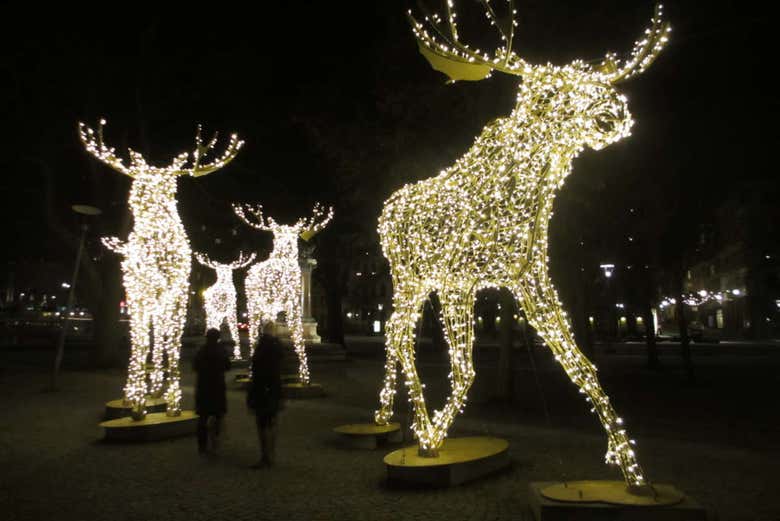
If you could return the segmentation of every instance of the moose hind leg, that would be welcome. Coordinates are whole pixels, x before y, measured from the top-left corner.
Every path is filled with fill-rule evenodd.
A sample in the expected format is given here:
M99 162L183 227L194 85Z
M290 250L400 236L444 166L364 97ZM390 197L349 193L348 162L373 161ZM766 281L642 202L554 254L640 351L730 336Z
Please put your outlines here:
M638 463L632 446L633 442L628 437L621 418L615 412L607 395L602 389L597 377L595 366L583 355L576 345L568 321L549 278L546 273L540 274L536 271L512 289L529 321L553 352L556 359L564 369L572 382L576 384L592 405L592 411L597 414L607 434L608 440L607 463L619 465L629 489L646 485L642 470Z

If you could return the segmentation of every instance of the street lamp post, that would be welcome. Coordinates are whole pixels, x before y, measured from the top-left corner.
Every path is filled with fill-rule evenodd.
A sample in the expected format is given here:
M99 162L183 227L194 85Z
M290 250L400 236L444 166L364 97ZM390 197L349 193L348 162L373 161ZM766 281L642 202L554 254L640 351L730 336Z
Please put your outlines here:
M612 353L612 328L615 324L613 318L613 306L610 281L615 269L615 265L611 263L604 263L600 265L606 280L606 290L608 304L607 307L607 318L609 326L606 333L606 342L605 353Z
M85 218L82 218L81 231L74 268L69 287L68 296L60 333L56 346L54 366L52 375L51 386L53 390L57 390L57 382L64 351L65 337L66 337L70 314L74 304L76 287L81 259L84 247L86 232L88 228ZM83 216L96 216L102 213L100 209L86 205L74 205L70 208L75 212Z

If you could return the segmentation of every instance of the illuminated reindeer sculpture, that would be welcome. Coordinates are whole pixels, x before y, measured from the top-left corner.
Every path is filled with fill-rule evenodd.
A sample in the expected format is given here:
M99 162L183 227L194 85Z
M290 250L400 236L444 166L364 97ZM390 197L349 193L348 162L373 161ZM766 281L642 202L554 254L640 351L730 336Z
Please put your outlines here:
M134 419L143 419L146 394L159 392L163 384L163 371L168 370L168 384L165 393L168 416L179 415L181 397L179 363L180 342L185 322L192 254L185 230L178 214L176 202L177 178L184 175L199 177L220 169L234 158L243 144L236 135L232 135L224 154L208 163L202 163L204 157L215 147L217 135L207 144L203 145L199 126L191 162L187 167L190 154L185 152L175 157L170 165L165 167L150 166L138 151L129 150L129 164L115 155L115 149L107 147L102 139L105 120L101 120L97 132L81 123L80 136L88 152L115 170L132 178L129 201L135 224L126 243L112 237L103 240L105 246L123 256L122 267L130 320L131 356L124 394ZM151 349L154 365L149 390L145 381L145 362ZM163 369L164 354L167 365Z
M195 253L195 257L199 263L214 270L217 275L217 282L204 291L204 304L206 315L207 329L215 328L219 330L224 320L227 324L234 344L233 356L236 360L241 358L240 338L238 331L236 300L236 291L233 279L233 271L244 268L253 262L256 256L253 252L247 257L240 251L238 260L227 264L214 261L204 254Z
M293 225L280 225L271 217L263 218L262 206L234 205L234 211L247 224L258 230L271 231L274 237L273 248L268 259L256 264L249 269L245 281L245 287L252 349L260 333L260 328L263 323L276 320L278 313L285 312L287 323L299 362L298 376L301 383L308 386L310 378L303 336L302 311L302 278L298 255L298 238L308 241L318 232L326 226L333 216L333 209L329 207L327 214L320 205L315 204L312 217L305 219L300 219Z
M394 288L394 310L387 326L386 375L374 421L384 425L392 414L397 362L401 365L415 413L413 424L421 456L435 456L458 412L463 408L475 374L472 359L474 293L489 286L510 288L527 317L568 375L590 402L608 435L607 463L618 464L629 487L640 487L646 483L628 436L597 379L596 368L577 348L566 316L550 278L547 263L547 236L555 195L570 172L572 160L587 146L597 150L628 136L632 123L625 98L613 86L643 71L654 60L667 40L669 26L661 21L661 9L658 5L651 25L626 60L610 55L596 65L576 61L566 66L530 65L511 50L516 22L499 20L488 0L481 0L488 19L498 28L504 46L491 56L460 42L452 0L448 0L446 16L430 15L420 21L408 15L421 52L434 68L454 79L481 80L495 70L523 78L512 114L488 124L465 155L436 177L404 186L386 201L378 226L384 253L389 261ZM451 361L451 392L442 408L429 415L415 364L413 332L425 298L435 290L441 302L441 317Z

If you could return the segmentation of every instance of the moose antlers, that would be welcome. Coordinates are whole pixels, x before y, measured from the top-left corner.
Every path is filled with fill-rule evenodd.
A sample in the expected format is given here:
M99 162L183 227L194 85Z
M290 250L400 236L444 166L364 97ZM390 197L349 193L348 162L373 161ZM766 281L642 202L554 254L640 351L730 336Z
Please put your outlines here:
M222 155L205 164L201 163L204 157L215 148L217 140L217 133L205 146L202 140L200 124L196 133L195 144L195 149L192 153L192 161L191 166L184 168L191 153L184 152L176 156L168 167L154 167L149 165L141 154L128 148L129 165L125 164L124 160L116 155L115 148L106 146L103 136L103 129L106 123L106 119L100 119L97 132L83 123L79 122L79 135L88 152L113 169L128 176L133 177L142 171L164 174L200 176L209 174L221 168L234 159L244 143L236 134L232 134L229 142Z
M517 55L512 49L516 24L514 17L516 11L512 0L507 0L510 17L508 23L502 23L488 0L479 0L491 25L496 26L503 44L493 55L470 47L459 39L454 0L445 0L446 16L446 29L441 15L434 13L425 13L421 23L408 11L408 17L420 50L433 68L447 75L451 81L464 80L476 81L486 78L495 70L509 74L522 76L532 71L533 67ZM608 54L592 71L603 73L606 82L614 83L628 79L644 71L655 59L667 42L671 30L670 25L662 20L662 6L657 3L650 27L645 30L643 38L636 43L628 59L618 63L615 53Z

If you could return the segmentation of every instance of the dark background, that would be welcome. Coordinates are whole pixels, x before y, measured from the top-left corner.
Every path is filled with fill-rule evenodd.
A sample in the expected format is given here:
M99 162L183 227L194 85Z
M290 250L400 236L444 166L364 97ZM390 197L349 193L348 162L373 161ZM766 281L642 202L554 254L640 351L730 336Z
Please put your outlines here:
M76 123L107 117L106 139L121 151L130 145L155 163L167 163L175 153L190 149L197 122L208 131L237 132L247 143L232 165L206 178L180 180L179 209L196 249L209 249L211 235L195 233L204 226L236 230L237 235L224 234L227 249L258 236L232 216L230 201L258 201L282 221L306 215L315 200L336 206L336 219L320 240L349 231L371 240L383 199L405 182L432 176L455 160L490 119L510 113L518 79L497 74L484 82L449 84L420 57L404 16L407 2L262 2L253 11L233 4L182 5L168 11L155 4L118 4L118 8L76 6L60 11L45 10L36 4L15 3L5 7L0 62L3 155L0 159L4 260L61 257L78 225L68 206L80 202L100 207L106 214L95 224L98 234L127 234L126 198L130 180L110 170L86 154L77 138ZM673 220L706 221L709 209L733 191L774 193L778 95L770 73L775 64L774 19L759 2L697 2L677 0L665 4L673 29L670 45L648 72L619 88L627 94L636 123L633 136L603 151L583 153L556 204L551 247L565 249L582 241L594 256L617 254L630 226L641 226L653 248L670 232ZM528 61L562 63L578 58L596 59L609 49L626 53L651 18L652 2L615 0L557 1L517 1L519 25L515 48ZM488 46L480 12L465 0L460 15L463 38ZM641 218L640 224L625 219L632 207Z

